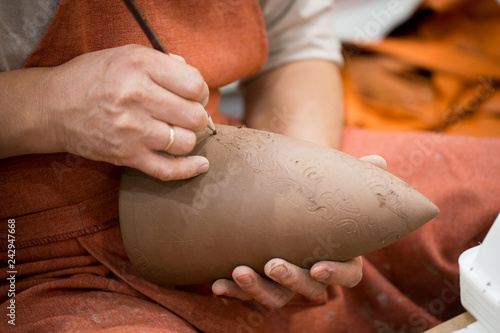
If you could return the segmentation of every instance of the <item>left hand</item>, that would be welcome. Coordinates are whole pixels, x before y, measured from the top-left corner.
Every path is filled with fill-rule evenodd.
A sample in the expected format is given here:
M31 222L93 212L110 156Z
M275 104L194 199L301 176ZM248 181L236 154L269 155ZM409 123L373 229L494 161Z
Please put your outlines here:
M298 293L311 298L315 298L321 295L329 285L338 285L348 287L352 287L358 284L362 277L362 261L360 256L345 262L322 261L315 264L308 270L297 266L280 259L273 259L266 263L264 270L267 276L273 280L265 279L248 266L237 266L232 273L233 280L219 279L212 286L212 291L217 295L237 298L244 301L255 300L265 306L270 310L278 309L284 306Z
M317 262L308 270L287 262L281 259L272 259L265 264L264 272L271 280L264 278L248 266L239 266L234 269L232 275L233 280L219 279L213 283L212 290L215 295L233 297L245 301L254 300L264 305L270 310L278 309L284 306L298 293L311 298L315 298L321 295L329 285L337 285L347 287L355 287L362 279L362 260L360 256L344 262L323 261ZM382 157L375 155L360 158L386 170L387 164Z

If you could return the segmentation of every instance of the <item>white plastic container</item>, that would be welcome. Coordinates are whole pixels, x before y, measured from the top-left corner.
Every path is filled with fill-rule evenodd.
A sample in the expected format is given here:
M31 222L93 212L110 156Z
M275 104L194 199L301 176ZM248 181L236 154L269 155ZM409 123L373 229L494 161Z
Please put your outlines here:
M464 307L476 318L476 322L456 332L464 333L487 332L496 333L500 332L500 213L481 245L472 248L464 252L459 258L460 274L461 301Z

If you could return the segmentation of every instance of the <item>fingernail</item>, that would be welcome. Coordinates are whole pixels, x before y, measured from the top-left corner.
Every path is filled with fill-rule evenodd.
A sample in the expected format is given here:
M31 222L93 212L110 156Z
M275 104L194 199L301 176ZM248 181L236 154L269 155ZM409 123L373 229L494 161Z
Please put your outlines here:
M208 95L205 100L204 100L202 104L204 108L205 106L206 108L206 106L208 103L209 99L209 95Z
M253 279L250 275L246 274L238 277L236 279L239 284L246 285L251 285L253 283Z
M285 278L288 274L288 271L284 265L279 265L275 267L270 271L270 275L274 278L281 279Z
M182 56L170 53L169 55L173 58L175 59L183 62L186 63L186 61Z
M315 278L315 279L319 281L323 281L329 278L331 274L327 269L321 271L313 277Z
M205 164L200 165L198 169L198 174L201 174L207 172L209 168L209 164L207 163L203 163Z

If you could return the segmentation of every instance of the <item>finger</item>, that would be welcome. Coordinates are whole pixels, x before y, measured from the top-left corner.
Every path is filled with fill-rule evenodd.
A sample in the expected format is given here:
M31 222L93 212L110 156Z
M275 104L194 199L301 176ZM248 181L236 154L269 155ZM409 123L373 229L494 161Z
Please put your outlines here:
M370 156L361 157L360 159L371 163L372 164L384 170L388 169L387 168L387 163L384 158L378 155L368 155Z
M174 155L179 155L186 154L192 151L196 143L196 134L189 130L176 126L172 126L166 123L158 121L151 121L144 125L145 126L141 141L146 147L154 151L164 151ZM172 139L173 143L169 146ZM168 151L164 149L168 147Z
M225 279L220 279L213 282L212 289L213 293L219 296L225 296L230 297L237 298L244 301L252 300L253 298L252 296L245 292L233 281Z
M159 85L164 88L183 98L203 103L208 99L209 91L208 87L201 74L197 69L173 57L157 52L151 52L149 59L146 63L146 69L150 78Z
M175 59L180 61L184 63L186 63L186 61L182 56L175 54L169 53L169 55Z
M138 160L132 163L131 167L136 168L154 177L164 181L190 178L205 172L208 171L209 163L207 159L201 156L175 157L162 153L150 152L145 154L141 154Z
M273 309L280 308L287 304L294 295L294 292L262 277L250 268L245 266L239 266L233 270L232 276L234 280L242 290L258 302L265 306L268 309Z
M309 271L280 259L272 259L266 264L264 268L266 275L281 285L297 293L311 298L315 298L321 295L326 290L326 285L317 281L310 276Z
M317 263L311 268L310 273L311 276L318 281L330 285L338 285L348 287L354 287L362 280L362 261L361 257L356 257L356 258L343 262L322 261Z
M160 149L174 155L179 155L186 154L192 151L196 143L196 136L194 132L185 129L177 126L172 126L168 124L163 123L163 125L167 125L168 129L166 133L168 135L165 137L164 146ZM164 150L169 146L168 150ZM172 139L173 143L171 144Z
M168 124L164 124L168 126L168 139L166 146L162 147L162 151L166 151L171 154L178 155L186 154L192 151L196 143L196 136L194 132L185 129L177 126L173 126ZM169 145L170 145L169 149L165 150ZM170 142L173 140L173 143Z
M138 92L133 102L135 107L143 108L146 112L154 118L159 120L192 130L196 132L203 130L207 125L208 118L205 109L200 103L185 99L159 86L148 78L144 83L142 92Z

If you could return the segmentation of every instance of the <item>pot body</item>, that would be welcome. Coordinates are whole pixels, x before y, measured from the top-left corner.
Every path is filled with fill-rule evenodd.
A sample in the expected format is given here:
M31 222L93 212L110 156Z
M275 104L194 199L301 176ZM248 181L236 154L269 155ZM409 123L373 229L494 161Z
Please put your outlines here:
M337 150L276 134L250 129L219 125L215 136L207 131L198 135L198 142L191 154L207 156L211 164L209 172L187 180L162 182L133 169L125 169L122 175L120 193L120 221L123 238L129 258L138 271L148 280L164 285L179 285L204 283L220 278L231 278L232 269L240 265L248 265L262 274L265 263L272 258L280 258L308 269L316 262L324 260L344 261L391 244L423 225L437 215L438 208L425 197L406 183L385 171Z

